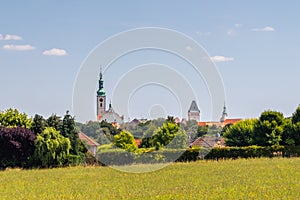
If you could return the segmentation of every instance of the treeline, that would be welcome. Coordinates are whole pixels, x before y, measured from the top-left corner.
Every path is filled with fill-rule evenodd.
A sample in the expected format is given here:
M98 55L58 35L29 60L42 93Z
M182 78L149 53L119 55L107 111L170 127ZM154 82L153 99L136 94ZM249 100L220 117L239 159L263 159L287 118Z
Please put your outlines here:
M120 148L129 152L135 152L139 151L137 142L134 140L137 139L140 141L139 147L147 149L154 149L156 150L165 148L180 149L187 147L187 138L188 138L187 134L183 128L179 126L180 125L175 122L173 117L168 117L162 125L156 128L150 132L145 132L148 133L144 138L135 138L131 132L127 130L120 130L120 132L112 137L111 138L111 143L104 145L100 146L98 152L104 151L112 149Z
M76 127L101 145L106 144L110 144L114 140L114 136L118 134L123 130L128 132L136 139L144 140L141 147L147 147L151 146L149 139L153 135L158 131L163 131L166 129L160 130L158 128L163 128L163 124L167 121L165 120L167 119L159 118L157 119L140 121L138 122L127 122L117 127L111 124L104 121L99 122L97 121L89 121L84 124L76 122ZM185 123L178 123L179 130L190 138L188 139L191 141L196 138L204 135L208 133L211 134L216 134L217 132L221 132L221 129L216 127L210 127L212 128L198 126L198 121L192 120ZM174 118L169 118L174 122Z
M10 109L0 112L0 168L15 167L29 168L38 167L51 167L80 164L81 163L85 163L87 157L91 155L87 154L87 150L78 137L78 131L75 126L74 118L67 111L63 118L54 114L52 114L49 118L45 119L41 116L37 114L32 118L28 117L26 113L21 113L15 109Z
M234 146L241 147L254 145L261 146L300 146L300 105L296 110L291 117L285 118L281 112L273 111L264 111L258 119L249 119L243 120L233 125L226 126L223 130L223 136L225 139L227 146Z
M168 117L162 125L146 132L141 140L140 148L138 148L134 142L134 136L128 131L123 130L112 138L112 144L100 146L98 150L98 159L106 164L115 164L119 165L137 163L153 163L179 161L193 161L199 159L214 159L212 160L225 159L266 157L283 156L281 157L300 156L300 105L291 117L285 118L281 112L273 111L264 111L258 119L249 119L243 120L235 124L231 124L224 127L221 134L225 139L226 143L226 147L218 146L211 148L196 147L192 148L187 147L188 142L187 138L189 135L185 128L192 128L179 123L175 123L173 117ZM208 127L202 127L203 134L217 135L216 132L208 131ZM194 134L199 131L199 127L194 130ZM221 130L214 127L213 130Z

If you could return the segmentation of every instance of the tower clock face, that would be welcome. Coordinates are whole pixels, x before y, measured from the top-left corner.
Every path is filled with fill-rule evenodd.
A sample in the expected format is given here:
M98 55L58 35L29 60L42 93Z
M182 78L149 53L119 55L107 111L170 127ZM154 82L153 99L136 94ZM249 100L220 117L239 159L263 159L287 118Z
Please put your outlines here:
M99 101L102 102L103 102L103 99L101 97Z

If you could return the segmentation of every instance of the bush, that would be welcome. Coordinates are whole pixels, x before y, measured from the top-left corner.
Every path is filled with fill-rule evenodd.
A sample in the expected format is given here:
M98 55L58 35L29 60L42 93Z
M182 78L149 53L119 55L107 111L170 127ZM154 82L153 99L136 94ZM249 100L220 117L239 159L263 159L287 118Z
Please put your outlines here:
M133 152L137 149L137 146L135 142L134 137L129 131L121 131L120 133L114 136L114 144L118 147L125 150Z
M300 146L287 146L283 149L282 156L285 157L300 157Z
M214 148L209 152L205 158L208 159L214 159L218 160L219 159L229 159L246 158L267 157L272 157L280 155L284 148L283 146L273 146L269 147L253 146L249 146L247 147L232 147Z
M10 128L0 127L0 163L0 168L13 167L29 167L31 159L30 159L34 152L35 148L34 143L34 139L35 141L36 137L32 131L28 129L19 127L15 128Z
M42 166L43 167L51 167L62 166L66 164L69 159L73 162L77 162L77 158L75 157L69 157L69 151L71 147L69 139L62 136L58 131L51 127L47 127L42 133L37 135L37 139L35 141L35 147L36 145L35 153L35 157L37 161L38 165Z

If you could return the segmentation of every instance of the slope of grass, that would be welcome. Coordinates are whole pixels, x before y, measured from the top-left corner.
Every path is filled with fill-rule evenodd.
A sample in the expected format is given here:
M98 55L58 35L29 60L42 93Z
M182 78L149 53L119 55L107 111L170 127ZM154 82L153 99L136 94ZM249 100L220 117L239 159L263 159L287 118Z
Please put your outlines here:
M113 199L300 199L300 158L286 159L275 159L261 159L214 161L205 161L190 163L178 163L172 164L160 170L149 173L134 174L117 171L108 167L78 167L38 170L9 170L0 172L0 199ZM139 167L148 167L146 166L136 166Z

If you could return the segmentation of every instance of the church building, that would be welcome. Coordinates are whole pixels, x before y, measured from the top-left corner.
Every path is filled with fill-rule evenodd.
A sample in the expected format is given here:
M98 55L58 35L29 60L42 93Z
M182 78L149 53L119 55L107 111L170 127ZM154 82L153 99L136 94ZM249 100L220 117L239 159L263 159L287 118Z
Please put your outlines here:
M197 105L195 100L193 100L190 107L188 111L188 118L189 122L191 120L196 120L198 123L200 120L200 111Z
M104 83L101 69L100 71L99 82L99 88L97 91L97 120L100 121L104 120L105 121L109 123L113 123L122 124L123 122L123 116L121 116L114 111L110 102L109 104L109 108L110 109L106 110L106 104L107 100L106 97L106 93L104 89Z
M188 120L195 120L197 121L199 126L212 126L223 127L228 124L232 124L237 123L237 122L243 120L239 118L235 119L230 119L226 118L228 117L226 105L224 103L223 111L221 116L220 121L205 121L207 122L200 121L200 111L197 105L196 101L193 100L190 107L188 111Z

